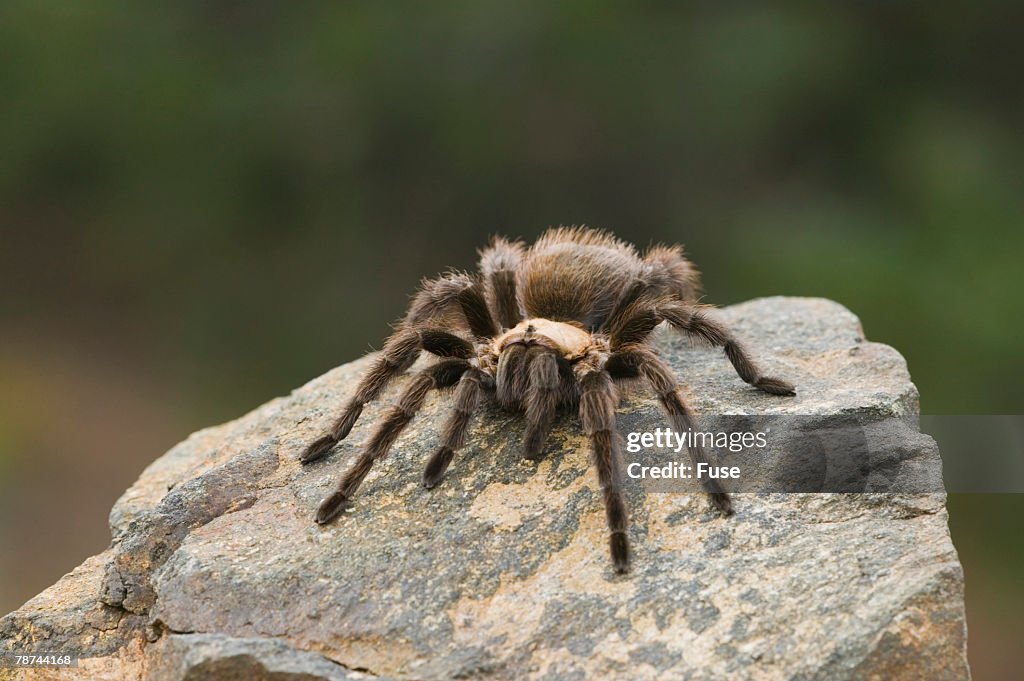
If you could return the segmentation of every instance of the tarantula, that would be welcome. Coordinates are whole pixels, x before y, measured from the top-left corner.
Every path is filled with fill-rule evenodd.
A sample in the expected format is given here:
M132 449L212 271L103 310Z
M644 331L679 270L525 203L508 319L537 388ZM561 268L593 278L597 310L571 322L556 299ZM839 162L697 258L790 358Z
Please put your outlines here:
M620 384L631 379L646 379L678 432L694 427L692 412L684 401L673 373L647 342L651 332L663 321L705 343L721 347L742 380L775 396L796 394L789 382L763 375L731 332L695 303L700 277L679 246L654 246L640 256L633 246L604 231L562 227L546 231L531 247L496 237L480 254L478 275L454 272L423 282L404 319L400 322L330 430L302 451L303 464L321 458L350 433L366 403L377 398L391 379L406 371L424 350L441 359L413 377L333 492L320 503L315 522L328 523L344 510L373 465L386 454L432 390L455 387L454 408L443 428L441 443L426 464L422 483L430 489L438 484L463 441L482 394L493 394L501 408L525 413L524 458L535 460L540 455L558 409L576 409L591 446L606 513L612 562L618 574L629 571L628 517L621 486L621 461L615 424ZM702 481L713 504L724 516L733 513L728 494L713 479ZM709 461L701 447L689 449L694 464Z

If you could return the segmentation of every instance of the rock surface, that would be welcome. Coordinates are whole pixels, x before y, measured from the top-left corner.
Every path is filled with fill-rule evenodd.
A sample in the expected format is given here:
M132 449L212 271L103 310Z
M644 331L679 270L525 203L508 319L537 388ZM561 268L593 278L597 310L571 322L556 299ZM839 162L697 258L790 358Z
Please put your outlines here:
M296 460L299 449L330 422L366 366L365 358L340 367L233 422L198 432L151 464L111 511L112 546L0 621L1 651L60 651L84 656L78 670L19 672L17 678L159 679L583 679L967 679L962 570L948 532L944 494L749 494L736 496L736 516L721 519L700 494L652 493L627 480L635 556L632 574L618 577L610 570L604 516L585 440L573 418L560 418L540 464L520 459L521 419L485 405L474 421L468 443L437 490L419 486L422 465L433 448L451 397L436 394L361 488L354 508L335 524L318 527L312 513L396 392L367 408L352 434L327 458L303 469ZM657 343L698 413L914 414L919 402L902 356L890 347L865 341L858 319L840 305L820 299L772 298L748 302L719 311L771 372L797 383L797 398L768 397L741 382L718 351L691 347L678 336L660 329ZM619 407L620 422L633 431L665 425L655 400L639 389ZM929 438L918 437L901 457L935 457Z

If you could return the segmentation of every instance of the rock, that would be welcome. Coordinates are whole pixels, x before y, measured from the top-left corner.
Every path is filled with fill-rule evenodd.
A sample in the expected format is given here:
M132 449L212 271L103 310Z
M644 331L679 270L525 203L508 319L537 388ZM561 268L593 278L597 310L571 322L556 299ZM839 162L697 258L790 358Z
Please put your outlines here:
M112 546L0 621L3 651L50 650L84 656L79 667L58 677L137 679L561 679L608 678L967 679L962 570L948 533L944 493L736 495L736 516L719 518L702 494L657 493L627 479L635 557L631 575L615 576L610 569L604 515L584 439L573 417L561 417L540 464L521 460L522 419L485 405L474 421L469 440L437 490L420 487L421 469L433 448L451 396L436 394L362 486L353 509L333 525L316 526L312 514L394 396L394 390L366 410L350 437L327 458L304 468L296 461L299 450L329 423L368 364L364 359L342 366L228 424L196 433L149 466L111 511ZM765 396L741 382L718 351L694 347L663 329L656 340L698 414L913 415L919 406L903 357L890 347L865 341L857 317L832 301L773 297L720 310L767 369L798 384L797 398ZM938 459L931 439L912 432L895 450L896 483ZM621 428L640 431L665 425L656 401L639 389L619 409Z

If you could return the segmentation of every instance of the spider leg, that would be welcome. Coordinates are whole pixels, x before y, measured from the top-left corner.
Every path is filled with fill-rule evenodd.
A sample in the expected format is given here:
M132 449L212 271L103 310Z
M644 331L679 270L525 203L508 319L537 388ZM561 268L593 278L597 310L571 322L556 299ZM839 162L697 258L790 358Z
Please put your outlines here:
M699 273L691 262L685 257L682 246L661 244L649 248L642 258L648 269L644 278L654 290L684 301L691 301L697 298L701 287Z
M480 270L483 276L487 299L495 319L504 328L511 328L524 318L517 297L515 274L523 255L524 248L522 242L512 242L500 237L495 237L487 248L480 252Z
M613 378L632 378L639 375L645 378L657 395L672 422L674 429L680 432L697 429L693 419L693 414L682 398L678 389L678 384L670 368L651 350L644 346L632 346L618 350L610 356L605 367ZM732 505L729 497L716 479L704 478L702 483L714 506L725 515L732 514ZM710 464L707 454L701 444L695 444L688 447L695 471L699 463Z
M765 392L777 395L795 396L795 389L792 384L781 379L763 375L760 370L739 341L725 325L708 317L702 307L676 300L649 301L644 299L643 292L639 290L633 298L624 300L608 322L610 346L613 351L643 342L660 322L664 321L704 342L722 348L741 379Z
M520 344L514 344L505 348L499 357L496 375L496 396L500 404L507 409L517 409L525 397L528 384L528 371L525 365L527 358L527 350L525 346Z
M639 343L646 339L654 329L662 320L651 297L651 290L647 281L637 278L623 291L604 324L609 336L609 344L612 350L629 343Z
M764 376L739 341L725 325L708 317L700 307L682 302L673 302L658 306L659 315L672 325L714 346L721 346L741 379L767 393L778 395L791 396L795 395L795 387L790 383L778 378Z
M482 339L490 338L497 335L498 331L486 301L483 284L476 278L464 273L452 272L434 280L428 280L423 283L420 292L414 299L403 325L410 327L423 327L430 326L443 328L468 329L473 336Z
M498 334L498 329L489 309L481 285L477 281L460 291L457 297L458 302L461 307L466 320L474 336L481 339L492 338Z
M453 386L471 366L466 360L451 357L427 368L414 376L406 387L397 404L386 415L364 450L343 476L335 491L321 502L315 517L317 523L322 524L329 522L347 507L349 501L377 460L385 456L399 435L420 409L429 391Z
M440 446L429 459L423 474L423 483L426 488L433 488L439 483L447 469L455 453L464 443L467 430L472 417L479 405L482 376L481 370L471 368L461 375L455 395L454 410L445 425Z
M401 328L386 341L383 351L359 384L342 413L327 433L308 445L299 458L302 463L308 463L324 456L341 440L348 435L367 402L377 398L393 377L407 370L415 361L422 349L442 357L470 358L475 353L472 344L456 335L436 329L418 330Z
M579 414L585 432L591 440L593 459L596 469L606 512L606 518L610 533L609 542L612 560L616 572L622 574L629 571L630 561L630 547L627 534L628 524L628 515L622 489L621 471L622 464L616 436L614 410L618 400L618 392L609 374L602 370L589 370L580 377L581 391Z
M620 344L643 341L662 319L657 312L657 302L662 301L672 301L693 302L700 289L700 277L698 271L685 257L681 246L656 245L650 248L644 255L643 266L633 281L625 287L602 326L610 331L610 336Z
M412 302L405 318L385 343L383 350L359 384L343 411L327 433L308 445L300 456L300 461L306 463L320 458L329 452L334 445L348 435L360 415L365 404L377 398L394 377L405 372L415 362L422 349L443 357L471 357L474 353L472 344L453 333L438 330L439 327L468 331L481 338L497 333L478 281L465 274L451 273L433 280L425 280Z
M523 457L533 461L537 460L549 434L557 410L561 385L558 365L554 351L535 346L527 350L527 368L528 382L524 400L527 426L524 438Z

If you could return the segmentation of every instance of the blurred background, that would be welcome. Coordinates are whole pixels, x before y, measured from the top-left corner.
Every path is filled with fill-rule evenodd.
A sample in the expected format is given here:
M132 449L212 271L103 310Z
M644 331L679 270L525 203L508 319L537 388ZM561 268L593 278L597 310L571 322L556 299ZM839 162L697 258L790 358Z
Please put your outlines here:
M549 225L579 223L607 227L633 242L682 241L704 272L707 301L722 305L774 293L838 299L860 316L869 338L895 345L906 357L928 414L1023 414L1024 168L1024 6L1005 3L800 3L750 9L704 3L494 2L421 3L65 2L7 0L0 8L0 612L10 611L110 542L105 513L148 463L196 428L227 420L379 345L421 278L449 267L472 268L476 250L492 232L532 239ZM971 663L978 680L1021 669L1023 495L951 495L952 534L966 570Z

